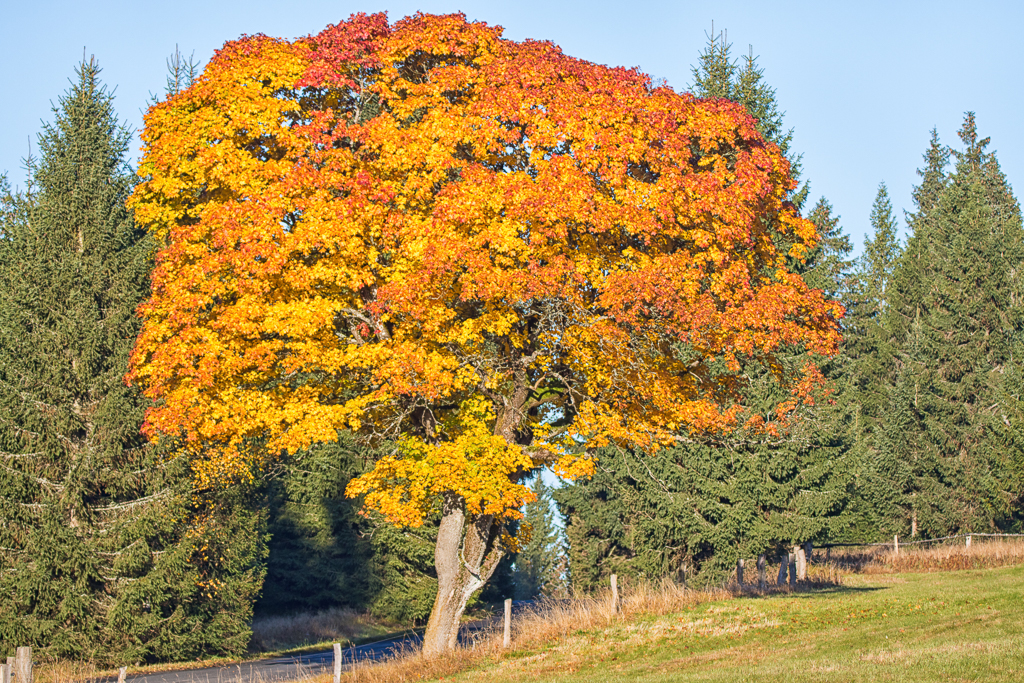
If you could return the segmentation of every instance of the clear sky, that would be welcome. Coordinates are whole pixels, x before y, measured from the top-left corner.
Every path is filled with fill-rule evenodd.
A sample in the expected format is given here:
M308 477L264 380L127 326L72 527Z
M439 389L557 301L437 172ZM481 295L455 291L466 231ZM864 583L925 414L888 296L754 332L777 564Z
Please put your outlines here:
M752 45L789 125L795 129L794 148L804 156L804 177L811 181L811 198L828 197L859 250L879 181L887 182L897 213L912 208L910 193L933 126L946 144L953 144L965 110L976 111L981 134L990 138L1010 182L1024 181L1024 143L1019 126L1022 83L1019 36L1024 28L1024 3L988 0L968 2L836 2L817 0L812 2L560 1L481 2L474 0L380 0L204 1L147 2L11 0L5 4L0 32L0 89L6 104L0 111L0 168L16 186L25 184L21 161L39 130L41 120L51 120L50 104L65 90L84 49L99 59L105 82L116 89L116 106L123 121L138 129L149 93L162 92L167 58L177 47L205 62L216 48L246 32L291 38L313 33L356 12L387 11L392 21L419 10L432 13L463 12L471 19L504 26L507 38L551 39L569 55L611 65L635 66L683 91L691 83L691 69L712 28L725 29L738 57Z

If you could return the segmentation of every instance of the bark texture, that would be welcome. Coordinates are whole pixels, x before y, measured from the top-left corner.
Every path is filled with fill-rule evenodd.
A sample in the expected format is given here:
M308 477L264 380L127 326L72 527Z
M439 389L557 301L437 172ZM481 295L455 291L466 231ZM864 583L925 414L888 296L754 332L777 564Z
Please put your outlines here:
M488 514L467 519L462 499L457 496L447 496L435 549L435 564L438 580L438 591L424 637L423 654L429 658L456 648L460 621L470 597L485 584L494 572L504 553L500 540L501 522Z

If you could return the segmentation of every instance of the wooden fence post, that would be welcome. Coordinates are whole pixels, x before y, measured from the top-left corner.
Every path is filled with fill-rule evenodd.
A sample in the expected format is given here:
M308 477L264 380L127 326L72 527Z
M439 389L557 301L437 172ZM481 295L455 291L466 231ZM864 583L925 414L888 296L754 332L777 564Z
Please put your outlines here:
M787 578L788 559L788 555L783 555L780 559L780 568L777 579L777 586L785 586Z
M759 590L764 591L766 588L766 559L765 554L760 554L757 561L758 575L758 582Z
M744 582L744 559L740 558L737 563L737 581L740 586L743 586Z
M796 561L797 565L797 579L801 581L805 581L807 576L807 560L804 546L800 545L795 548Z
M972 543L972 536L967 534L966 539L966 547L971 547Z
M341 643L333 643L333 650L334 659L333 664L333 683L340 683L342 668L342 658Z
M898 535L894 535L894 555L898 556L899 554L899 550Z
M126 678L127 668L128 667L124 666L119 668L118 679L118 683L126 683Z
M795 589L796 585L797 578L796 565L796 560L795 553L790 553L788 557L789 565L789 584L791 588Z
M611 578L612 604L613 612L618 613L620 609L619 593L617 583L617 575L612 573Z
M507 649L510 645L511 637L511 614L512 600L507 598L504 602L504 622L503 643L503 647Z
M31 647L17 647L16 652L16 660L15 664L16 670L16 683L33 683L33 677L31 655Z
M2 663L4 664L0 664L0 683L10 683L10 666L6 663Z
M6 665L7 677L3 679L0 679L0 683L12 683L14 677L16 657L6 657Z

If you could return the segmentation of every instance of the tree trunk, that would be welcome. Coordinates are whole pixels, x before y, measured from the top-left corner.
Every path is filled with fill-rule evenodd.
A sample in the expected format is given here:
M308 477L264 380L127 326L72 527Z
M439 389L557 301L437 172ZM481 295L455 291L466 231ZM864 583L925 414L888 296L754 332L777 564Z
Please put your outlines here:
M450 495L446 497L435 549L435 564L438 580L438 591L423 639L423 654L429 658L456 648L460 621L470 597L490 578L504 554L500 541L501 523L488 514L467 521L461 497Z

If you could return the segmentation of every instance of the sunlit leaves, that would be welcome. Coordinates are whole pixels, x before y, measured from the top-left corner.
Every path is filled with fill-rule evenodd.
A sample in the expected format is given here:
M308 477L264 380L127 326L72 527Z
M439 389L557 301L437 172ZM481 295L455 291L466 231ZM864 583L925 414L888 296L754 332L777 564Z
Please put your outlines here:
M180 435L208 456L209 483L245 470L242 461L329 440L344 428L399 446L350 489L397 524L412 524L443 495L458 495L471 513L512 516L529 494L517 481L524 472L545 464L568 476L586 475L592 467L587 448L612 442L654 449L682 433L731 429L745 412L736 402L741 359L767 362L781 346L802 346L824 355L834 352L841 309L786 270L787 256L799 257L816 242L815 228L783 200L792 184L784 156L761 138L743 107L652 88L645 74L569 58L551 43L505 41L499 29L452 16L416 15L389 26L383 16L359 16L293 43L257 36L226 44L196 84L148 113L142 183L133 200L138 215L163 241L131 374L160 403L148 416L150 433ZM780 233L792 246L789 255L775 250ZM798 381L796 401L810 388Z

